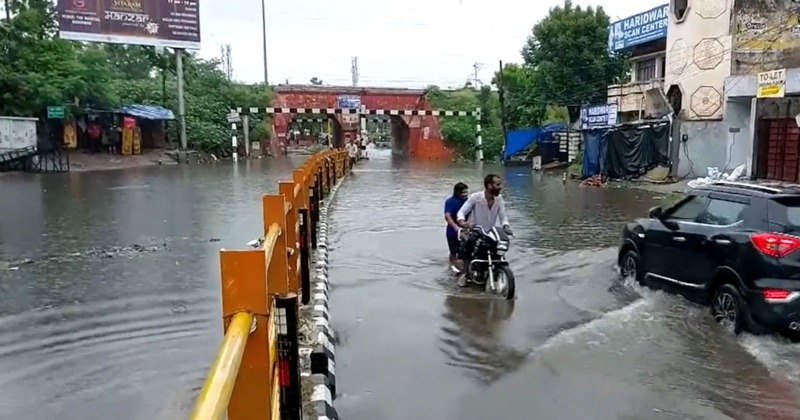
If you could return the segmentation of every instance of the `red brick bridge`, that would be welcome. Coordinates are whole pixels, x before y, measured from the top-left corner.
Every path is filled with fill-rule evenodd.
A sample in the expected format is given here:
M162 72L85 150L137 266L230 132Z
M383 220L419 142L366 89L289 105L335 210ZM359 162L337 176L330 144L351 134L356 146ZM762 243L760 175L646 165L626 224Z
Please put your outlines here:
M391 120L392 146L394 153L421 159L443 160L452 158L452 150L445 146L441 134L437 113L432 108L424 96L425 90L390 88L335 87L331 86L299 85L278 85L274 87L275 95L272 103L273 111L273 139L278 142L285 141L289 125L295 118L300 119L304 117L300 114L316 114L329 119L332 123L334 145L341 146L349 139L355 139L360 130L360 116L389 115ZM474 117L475 111L459 112L454 118Z

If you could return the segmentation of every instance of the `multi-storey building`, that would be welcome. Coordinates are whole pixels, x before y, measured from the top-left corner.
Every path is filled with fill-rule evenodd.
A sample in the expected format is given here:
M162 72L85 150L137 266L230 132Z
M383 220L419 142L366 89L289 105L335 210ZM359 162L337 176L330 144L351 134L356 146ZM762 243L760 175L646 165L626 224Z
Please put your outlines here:
M665 79L666 96L674 111L676 128L673 140L673 160L677 176L705 176L708 167L717 167L723 171L730 171L742 164L747 164L747 174L753 177L797 182L800 133L795 117L800 111L800 104L790 96L800 92L800 26L798 22L799 3L793 0L670 0ZM757 99L759 73L778 70L770 83L782 85L771 94L785 98Z
M623 54L628 54L630 58L630 80L626 83L608 86L608 103L617 106L617 122L630 122L647 118L651 107L647 107L645 92L650 89L663 87L666 62L666 49L668 22L669 6L663 5L618 21L611 24L609 30L609 50L614 53Z

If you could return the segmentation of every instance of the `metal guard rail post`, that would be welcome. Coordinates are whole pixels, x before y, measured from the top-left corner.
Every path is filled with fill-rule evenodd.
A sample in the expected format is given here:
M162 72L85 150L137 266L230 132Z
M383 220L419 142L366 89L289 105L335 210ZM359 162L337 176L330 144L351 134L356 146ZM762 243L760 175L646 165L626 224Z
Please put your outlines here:
M278 346L279 336L292 338L296 345L290 347L297 353L297 339L296 322L285 321L292 316L297 317L298 297L303 295L303 286L310 287L308 253L301 248L310 244L314 234L309 218L319 208L321 196L333 180L341 179L350 169L344 150L327 150L313 155L299 168L292 172L292 181L279 182L279 194L263 195L262 200L264 238L260 248L244 250L220 250L222 309L224 336L191 415L191 420L214 420L226 418L230 420L293 420L301 418L298 354L290 355L294 362L279 358ZM295 331L287 331L286 324L295 326Z

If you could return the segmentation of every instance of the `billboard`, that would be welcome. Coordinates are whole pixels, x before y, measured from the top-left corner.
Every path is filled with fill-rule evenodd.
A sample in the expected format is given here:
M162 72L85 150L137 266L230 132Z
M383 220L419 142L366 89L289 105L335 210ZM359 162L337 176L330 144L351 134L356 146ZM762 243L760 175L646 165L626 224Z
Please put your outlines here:
M57 9L60 38L69 40L155 46L175 48L200 49L200 29L198 0L57 0Z
M618 106L615 104L600 104L598 105L581 106L580 111L580 122L582 130L601 128L616 125L617 121L617 116Z
M354 95L339 95L337 98L337 108L353 109L357 109L361 107L361 100L360 96Z
M608 45L609 51L617 51L637 45L667 37L667 31L669 19L669 5L667 4L627 18L613 23L609 25L609 34Z

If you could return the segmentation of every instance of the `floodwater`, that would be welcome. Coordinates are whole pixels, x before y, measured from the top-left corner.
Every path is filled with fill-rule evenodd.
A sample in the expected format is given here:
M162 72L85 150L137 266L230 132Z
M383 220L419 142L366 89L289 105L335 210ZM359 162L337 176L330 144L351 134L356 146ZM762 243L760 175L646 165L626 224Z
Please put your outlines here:
M531 175L527 168L447 167L432 163L402 164L373 149L373 159L360 165L339 191L331 216L332 321L340 341L337 350L337 408L345 420L552 419L753 419L799 419L800 348L775 337L728 337L709 320L706 311L679 298L617 282L614 268L617 240L623 222L645 213L656 201L650 193L624 189L581 189L555 175ZM176 166L49 176L8 176L0 179L0 261L31 259L14 271L0 271L0 418L38 420L185 419L206 374L220 339L218 249L240 247L261 234L259 194L276 191L276 180L288 174L294 162L268 160L194 167ZM511 303L489 297L477 290L457 290L448 274L442 203L454 183L462 180L477 190L483 174L495 170L505 178L507 207L516 235L509 257L518 280L518 299Z
M260 194L276 192L278 179L288 175L301 156L292 161L262 160L204 166L170 166L59 175L15 175L0 177L0 261L31 259L32 263L20 265L17 271L4 271L0 262L0 419L128 420L187 419L194 399L202 385L221 337L218 249L222 247L243 248L248 241L262 235Z
M476 167L453 169L430 164L398 165L384 155L360 165L339 191L331 218L332 323L340 338L336 362L338 396L335 407L346 420L454 419L631 420L662 419L800 419L800 347L775 337L729 337L709 319L707 311L680 298L618 282L614 265L622 223L643 214L657 202L650 193L627 189L582 189L573 183L563 184L560 174L531 174L528 168ZM504 178L508 212L516 236L508 257L516 274L518 298L511 303L487 296L479 290L458 290L448 272L442 206L454 183L465 181L474 192L480 188L484 173L497 172Z

